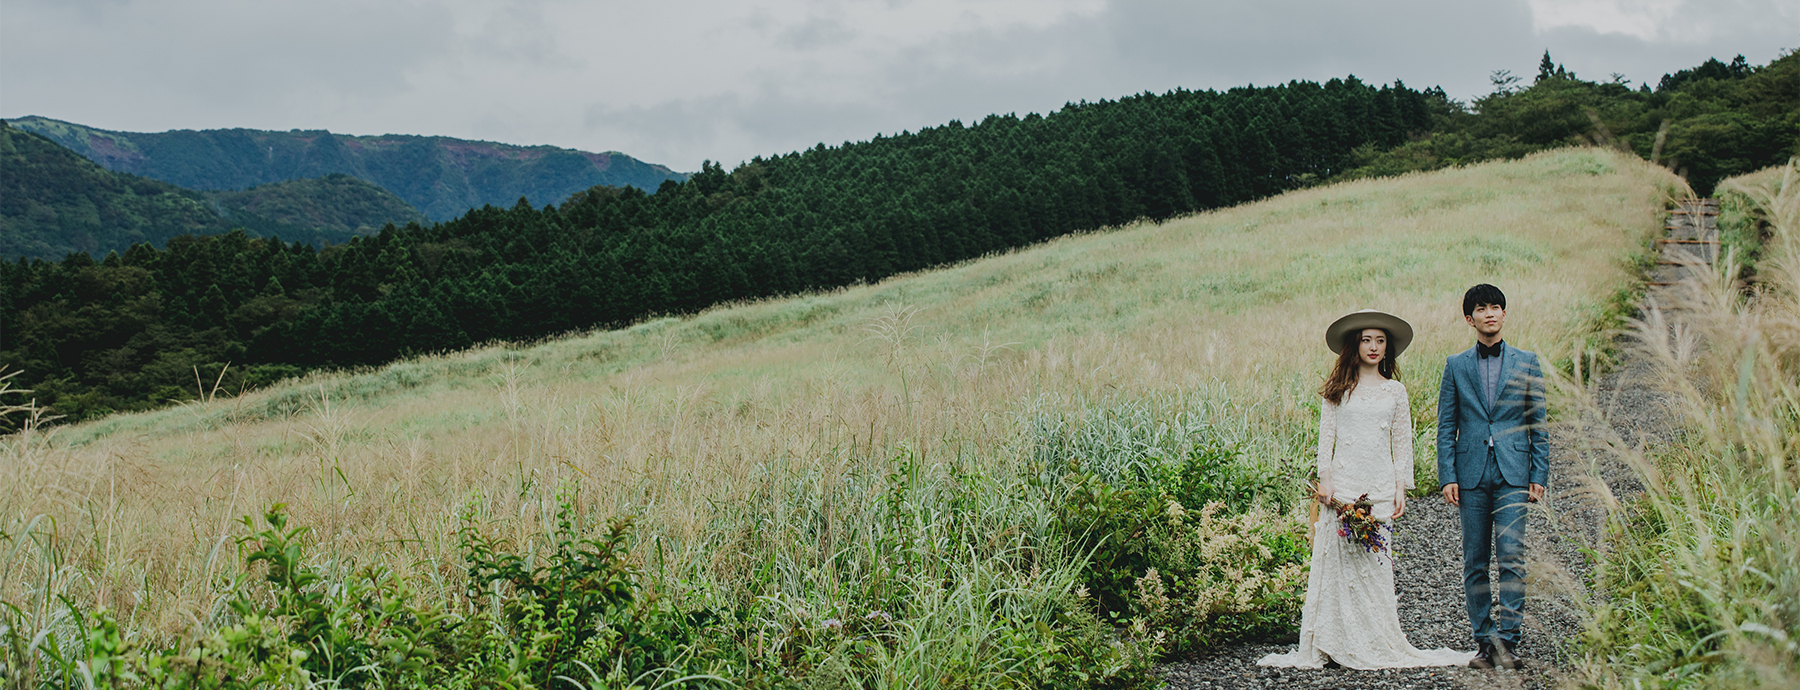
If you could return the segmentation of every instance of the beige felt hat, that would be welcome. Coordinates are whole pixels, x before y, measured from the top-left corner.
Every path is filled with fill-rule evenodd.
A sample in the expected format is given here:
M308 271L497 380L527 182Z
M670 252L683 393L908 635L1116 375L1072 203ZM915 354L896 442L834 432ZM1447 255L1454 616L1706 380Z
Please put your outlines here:
M1391 314L1370 309L1350 313L1334 321L1328 328L1325 335L1326 343L1333 353L1341 353L1344 338L1347 333L1360 331L1367 328L1380 328L1386 330L1389 336L1389 349L1392 357L1396 358L1406 349L1413 337L1413 328L1407 321Z

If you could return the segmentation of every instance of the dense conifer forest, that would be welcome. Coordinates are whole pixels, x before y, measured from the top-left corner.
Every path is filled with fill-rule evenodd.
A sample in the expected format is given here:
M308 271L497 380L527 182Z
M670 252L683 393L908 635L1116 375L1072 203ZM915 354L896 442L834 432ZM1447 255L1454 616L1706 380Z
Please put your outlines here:
M1224 91L1182 91L1072 104L1050 115L1000 116L753 160L730 170L710 162L685 182L666 181L655 193L597 185L555 206L484 207L438 225L410 224L326 249L241 233L174 239L163 250L140 244L122 254L0 264L7 289L0 309L0 364L26 372L21 381L58 412L74 420L193 398L216 386L226 394L317 368L376 365L405 355L631 323L653 314L692 312L720 302L832 288L981 256L1067 234L1231 205L1330 180L1443 167L1582 142L1622 146L1677 163L1702 182L1786 159L1800 139L1800 62L1791 54L1764 68L1714 62L1667 77L1656 90L1580 81L1546 57L1537 82L1527 88L1499 73L1495 93L1464 106L1438 90L1364 84L1354 78Z

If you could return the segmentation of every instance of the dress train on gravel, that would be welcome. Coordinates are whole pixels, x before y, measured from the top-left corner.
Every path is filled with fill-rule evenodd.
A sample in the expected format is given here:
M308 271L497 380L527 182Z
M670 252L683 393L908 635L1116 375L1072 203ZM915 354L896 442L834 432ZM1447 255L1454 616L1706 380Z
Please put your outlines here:
M1451 649L1419 650L1410 644L1400 626L1391 551L1371 553L1339 536L1340 520L1333 511L1323 510L1313 527L1311 559L1298 648L1289 653L1268 655L1258 661L1259 666L1323 668L1329 659L1349 668L1370 669L1466 665L1475 654ZM1319 457L1322 477L1334 477L1333 497L1351 504L1365 493L1374 504L1373 515L1392 515L1397 490L1412 487L1412 424L1405 386L1391 379L1370 390L1357 389L1346 395L1341 405L1322 400Z

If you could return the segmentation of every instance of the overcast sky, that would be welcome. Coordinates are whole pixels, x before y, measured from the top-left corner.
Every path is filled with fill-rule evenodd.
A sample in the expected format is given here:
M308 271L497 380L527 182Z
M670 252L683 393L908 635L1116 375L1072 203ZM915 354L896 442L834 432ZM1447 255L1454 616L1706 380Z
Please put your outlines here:
M689 172L707 158L733 165L753 157L1001 113L1050 112L1066 103L1181 87L1196 90L1354 75L1368 82L1440 85L1459 100L1488 92L1490 72L1503 68L1530 79L1543 50L1587 80L1620 73L1634 85L1715 57L1743 55L1758 65L1800 45L1800 3L1793 0L1266 0L1228 3L1168 0L765 0L761 1L393 0L6 0L0 6L0 116L41 115L124 132L237 127L326 129L347 134L430 134L624 153Z

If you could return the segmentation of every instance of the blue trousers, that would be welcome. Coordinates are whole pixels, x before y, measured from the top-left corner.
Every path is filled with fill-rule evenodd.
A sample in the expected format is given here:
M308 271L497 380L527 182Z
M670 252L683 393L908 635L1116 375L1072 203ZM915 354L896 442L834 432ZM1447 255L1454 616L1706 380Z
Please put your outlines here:
M1519 640L1525 594L1525 570L1523 542L1527 511L1528 492L1526 488L1507 484L1499 471L1493 450L1489 449L1483 478L1476 487L1459 487L1464 571L1465 602L1475 642L1493 643L1498 639L1516 644ZM1489 569L1493 558L1497 558L1499 580L1497 588L1490 580Z

